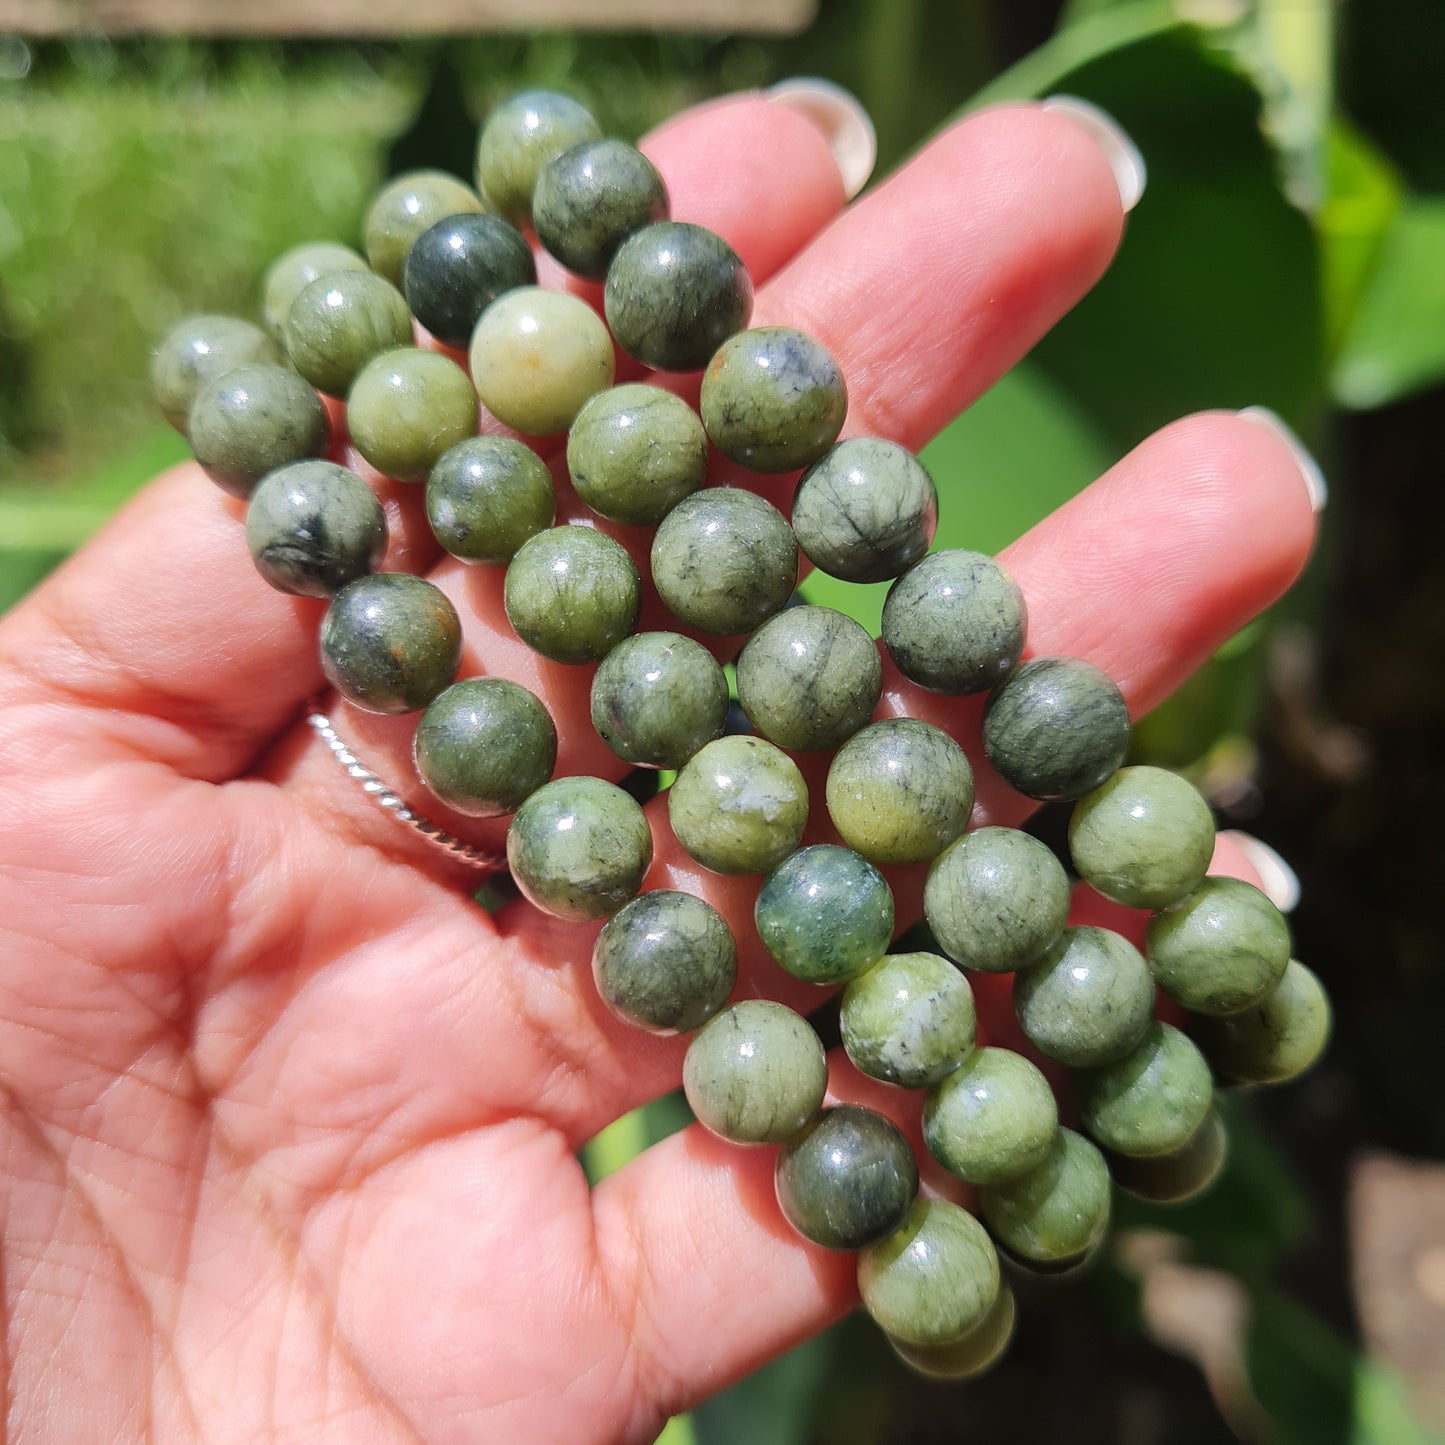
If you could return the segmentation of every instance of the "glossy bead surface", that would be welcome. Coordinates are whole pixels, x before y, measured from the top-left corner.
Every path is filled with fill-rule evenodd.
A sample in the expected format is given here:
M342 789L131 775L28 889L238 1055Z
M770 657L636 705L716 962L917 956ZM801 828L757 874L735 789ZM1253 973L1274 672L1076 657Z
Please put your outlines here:
M255 364L234 368L201 388L192 404L187 431L195 457L210 478L231 495L247 498L265 475L291 462L321 456L329 441L329 423L323 405L313 389L293 371L279 366Z
M220 315L198 315L185 318L165 336L151 362L151 380L157 403L165 419L182 435L188 435L190 410L198 394L211 383L240 366L255 364L278 364L282 359L276 345L261 329L242 319Z
M972 992L965 978L951 962L932 952L890 953L846 986L841 1005L841 1037L848 1056L861 1073L906 1088L920 1088L937 1082L955 1070L975 1047L976 1021Z
M600 138L600 127L588 109L568 95L533 88L513 96L491 112L479 135L476 174L478 188L496 210L518 225L531 219L534 192L541 172L555 158L579 143Z
M1012 1180L980 1189L979 1201L985 1220L997 1240L1017 1257L1042 1265L1060 1265L1082 1258L1102 1239L1109 1222L1111 1195L1109 1170L1096 1146L1069 1129L1059 1129L1046 1159L1032 1170Z
M724 735L729 700L726 676L713 656L697 642L674 632L651 632L624 638L605 657L593 677L590 700L592 723L607 746L623 760L641 767L679 769L704 745Z
M369 271L367 261L351 248L335 242L321 241L302 244L283 253L269 268L264 279L262 309L267 328L274 337L281 338L285 321L293 302L310 283L321 277L340 271Z
M455 177L435 169L405 173L388 183L376 196L366 216L363 231L363 247L373 270L399 289L406 255L418 237L439 220L463 213L477 213L486 209L477 194Z
M317 278L298 294L288 311L282 332L292 366L321 392L343 398L364 366L383 351L412 344L412 319L403 295L387 281L369 271L346 270Z
M1224 1079L1237 1083L1278 1084L1295 1079L1312 1067L1324 1051L1331 1029L1331 1006L1317 975L1296 960L1290 960L1278 984L1261 1002L1231 1017L1207 1020L1201 1027L1197 1039L1207 1058Z
M354 581L335 596L323 620L320 637L322 667L328 681L351 703L367 711L391 715L422 709L455 680L461 657L461 625L454 606L438 588L421 578L401 573L377 573Z
M403 482L422 482L444 452L477 432L477 397L462 367L439 353L404 347L374 357L359 373L347 397L347 423L353 443L369 463L386 476Z
M872 861L893 864L920 862L933 858L964 831L971 815L974 798L972 771L963 750L937 727L914 719L896 718L874 723L858 732L837 751L827 775L826 802L834 826L847 844Z
M666 219L669 212L667 189L658 171L640 151L620 140L609 138L576 144L550 161L539 174L531 201L535 231L543 246L573 273L594 280L604 280L611 260L627 237L648 224Z
M1214 1094L1209 1066L1197 1046L1177 1028L1154 1021L1138 1045L1125 1057L1104 1068L1082 1071L1075 1079L1075 1097L1083 1127L1102 1148L1125 1156L1148 1157L1170 1154L1181 1150L1205 1120Z
M641 579L627 551L612 538L585 526L567 525L536 534L519 548L509 564L504 585L504 603L507 617L519 637L540 654L556 662L575 664L599 661L633 630L641 600Z
M418 321L436 338L453 347L466 347L482 312L500 295L512 289L535 284L536 272L532 251L519 231L502 217L485 213L465 213L442 219L423 232L411 246L404 263L402 284L407 304Z
M413 745L415 766L423 781L439 799L458 812L475 817L494 817L513 813L527 797L551 778L557 754L557 735L551 716L540 700L526 688L501 678L477 677L453 683L428 705L419 722Z
M525 541L551 527L555 514L555 489L549 468L533 450L513 438L494 436L469 437L446 451L432 467L426 481L426 510L435 538L450 554L470 563L506 565Z
M923 1114L924 1138L930 1153L950 1172L975 1185L999 1183L1030 1171L1046 1158L1058 1127L1058 1104L1045 1076L1032 1062L1013 1051L997 1047L976 1048L961 1066L928 1091Z
M1180 1204L1197 1197L1210 1187L1221 1173L1227 1156L1228 1144L1227 1132L1217 1111L1211 1109L1204 1122L1182 1149L1172 1154L1148 1158L1110 1157L1109 1164L1116 1186L1136 1197L1155 1204Z
M592 958L594 979L600 997L615 1014L630 1024L656 1034L670 1034L700 1027L723 1007L736 982L737 958L733 937L722 917L707 902L688 893L655 889L631 900L607 922L597 939Z
M938 1380L959 1380L975 1377L988 1369L1000 1359L1010 1344L1015 1327L1016 1309L1013 1292L1006 1283L1001 1283L994 1304L981 1322L970 1332L956 1340L933 1345L916 1345L890 1338L889 1343L900 1360L913 1372L927 1379Z

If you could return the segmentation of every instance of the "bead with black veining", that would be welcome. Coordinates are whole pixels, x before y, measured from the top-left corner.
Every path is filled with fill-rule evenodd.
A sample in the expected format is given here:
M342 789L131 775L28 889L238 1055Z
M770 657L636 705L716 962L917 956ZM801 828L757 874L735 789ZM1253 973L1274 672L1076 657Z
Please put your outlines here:
M640 151L620 140L609 138L581 142L558 155L539 173L532 199L533 222L539 241L569 270L588 279L603 281L613 256L629 235L650 223L666 219L669 212L667 189L658 171Z
M406 173L387 183L374 199L365 220L363 231L364 249L374 271L399 288L406 254L417 238L440 219L466 212L477 213L486 209L477 194L454 176L438 170L421 170Z
M191 407L198 393L209 384L237 367L250 364L277 364L282 359L272 340L259 328L242 319L223 315L196 315L185 318L168 332L152 359L151 380L157 403L166 420L183 435L187 434Z
M268 269L263 284L262 312L268 329L278 339L282 337L285 320L294 301L309 284L319 278L340 271L364 272L369 270L366 260L350 247L329 240L301 244L283 253Z
M1109 1169L1096 1146L1069 1129L1059 1129L1047 1158L1032 1170L1009 1181L981 1188L979 1197L982 1214L996 1240L1016 1256L1029 1263L1053 1267L1071 1264L1085 1257L1103 1237L1109 1222L1111 1195Z
M947 1170L974 1185L998 1183L1026 1173L1042 1162L1050 1150L1058 1125L1058 1105L1048 1081L1035 1064L1012 1050L998 1047L975 1048L962 1065L928 1090L923 1115L923 1135L929 1151Z
M920 1088L937 1082L957 1068L974 1048L976 1029L974 1002L968 982L953 964L934 952L889 953L847 986L841 1004L841 1037L850 1060L866 1075L907 1088Z
M1102 1148L1127 1157L1150 1157L1171 1154L1183 1148L1204 1121L1214 1096L1209 1066L1196 1044L1175 1027L1154 1021L1131 1053L1109 1065L1075 1075L1074 1094L1083 1127Z
M713 655L695 641L673 632L648 632L622 639L604 658L594 675L589 699L593 724L608 747L626 762L649 768L680 769L701 747L723 735L729 703L727 679Z
M1316 974L1292 958L1276 986L1257 1005L1229 1017L1201 1021L1197 1036L1201 1048L1221 1077L1232 1082L1255 1084L1277 1084L1292 1080L1311 1068L1323 1052L1331 1030L1331 1009L1328 997Z
M609 536L580 525L564 525L536 534L519 548L509 564L504 585L504 604L509 622L522 640L543 656L560 663L579 664L598 661L631 632L641 603L640 575L625 549Z
M387 281L369 271L345 270L322 276L305 287L294 299L281 330L292 365L317 389L333 397L344 397L364 366L381 352L410 345L413 338L412 321L404 296Z
M496 435L467 438L445 452L432 467L426 481L426 510L435 538L449 553L468 563L506 565L526 540L551 527L555 514L555 490L551 472L536 452L515 439Z
M464 213L439 220L418 237L407 254L403 269L403 288L407 303L418 321L436 338L453 347L466 347L482 312L500 295L514 288L536 284L536 268L531 249L519 231L502 217L485 213Z
M402 347L379 355L362 368L350 390L347 403L347 422L352 441L363 457L383 474L400 482L422 482L444 452L477 432L477 398L471 382L458 364L437 352Z
M541 89L528 89L511 97L491 112L479 134L476 163L477 188L497 211L518 225L530 220L534 193L541 172L555 158L575 145L601 137L600 126L587 108L568 95Z

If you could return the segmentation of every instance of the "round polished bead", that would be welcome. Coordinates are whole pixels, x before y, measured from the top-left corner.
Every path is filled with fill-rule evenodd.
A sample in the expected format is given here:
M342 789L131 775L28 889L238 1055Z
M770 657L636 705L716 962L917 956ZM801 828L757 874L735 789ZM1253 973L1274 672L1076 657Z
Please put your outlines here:
M768 875L755 902L755 922L764 946L783 970L806 982L822 985L845 983L881 958L888 948L894 928L894 902L890 888L878 870L852 850L821 843L791 854Z
M276 365L250 364L233 369L200 388L192 405L187 430L195 457L210 478L225 491L237 497L247 498L265 475L291 462L320 456L327 448L330 428L325 410L314 389L293 371Z
M320 636L322 668L328 681L350 702L366 711L388 714L406 713L424 707L454 681L460 664L462 642L460 621L453 605L439 589L423 579L404 573L377 573L351 582L334 598L324 618Z
M753 470L768 473L793 471L818 459L836 440L847 412L847 393L841 369L830 351L809 335L789 327L764 327L740 332L723 341L709 362L701 383L700 410L709 438L726 457Z
M594 726L608 747L626 762L649 768L680 769L700 748L724 734L729 702L727 680L715 658L697 642L674 632L650 632L622 639L606 656L594 675L591 691L591 715Z
M672 509L657 530L650 553L653 580L665 605L684 622L704 632L727 635L750 631L786 605L797 584L797 550L791 529L779 511L756 494L736 488L720 487L696 491Z
M626 550L612 538L582 525L565 525L536 534L519 548L507 568L503 599L507 617L519 637L541 655L560 663L579 664L599 661L633 630L641 602L641 577Z
M1058 1105L1046 1078L1033 1063L1007 1048L985 1047L976 1049L961 1066L927 1091L923 1116L924 1139L932 1156L952 1173L977 1186L1002 1182L1030 1171L1046 1158L1058 1127Z
M951 962L932 952L890 953L846 986L841 1005L841 1038L849 1058L863 1074L907 1088L921 1088L939 1081L957 1068L974 1048L976 1029L974 1002L967 980Z
M437 221L463 213L477 213L486 209L477 194L453 176L437 170L419 170L395 178L378 193L367 214L363 230L363 246L373 271L400 288L406 255L417 238Z
M882 638L900 672L923 687L946 694L963 695L987 691L1005 680L1019 661L1025 642L1026 610L1022 593L1010 575L994 560L977 552L948 548L928 555L890 587L882 615Z
M723 737L706 745L682 768L667 795L669 816L677 840L692 858L713 872L724 874L757 874L771 869L797 848L808 818L808 791L800 770L786 754L762 739L744 735Z
M643 364L665 371L691 371L705 366L723 340L746 325L754 302L752 280L737 254L720 236L698 225L664 220L637 231L621 245L608 269L604 297L606 320L620 347Z
M862 1106L844 1105L823 1110L804 1133L782 1146L775 1171L776 1194L784 1216L803 1237L823 1247L843 1251L858 1250L889 1236L904 1222L917 1195L918 1177L916 1162L905 1137L891 1121Z
M477 396L462 367L439 353L404 347L377 356L361 370L350 391L347 404L347 423L352 441L363 457L386 477L405 482L422 482L445 451L477 432Z
M301 290L288 310L282 333L292 366L318 390L333 397L344 397L364 366L382 352L412 344L412 321L405 299L395 287L370 271L345 270L320 277Z
M1328 998L1317 976L1297 960L1290 960L1278 984L1257 1004L1235 1016L1205 1021L1197 1034L1200 1046L1222 1078L1235 1083L1276 1084L1289 1081L1305 1073L1322 1055L1331 1030L1331 1010Z
M597 938L593 954L593 975L599 995L618 1018L654 1034L669 1034L694 1029L707 1022L723 1007L736 982L737 958L733 936L721 916L706 901L684 892L656 889L633 899L610 919Z
M403 288L407 303L418 321L436 338L452 347L466 347L482 312L500 295L512 289L535 284L536 270L532 252L522 234L504 218L486 213L464 213L438 221L419 236L407 254L403 270Z
M501 678L479 677L456 682L442 692L423 712L414 739L414 759L418 774L436 796L454 810L473 817L494 817L513 813L527 797L551 778L557 755L557 732L545 705L527 688Z
M1160 909L1179 900L1202 884L1215 849L1215 825L1208 805L1195 787L1179 775L1153 766L1126 767L1075 804L1069 827L1069 843L1074 865L1081 877L1106 898L1136 908Z
M469 437L446 451L433 466L426 481L426 509L435 538L450 554L472 564L506 565L525 541L551 527L555 514L555 490L550 470L535 452L511 437Z
M153 357L151 371L153 390L159 407L166 420L184 436L188 433L190 410L198 394L211 383L238 367L254 364L278 364L282 359L274 343L261 329L239 318L217 315L198 315L185 318L167 334Z
M827 1061L821 1040L806 1019L784 1005L765 999L747 999L727 1008L705 1025L689 1045L684 1062L682 1086L695 1117L715 1135L735 1143L779 1143L798 1133L822 1106L827 1080Z
M369 270L366 260L351 248L335 242L323 241L302 244L283 253L268 269L263 284L262 312L268 329L278 339L282 338L284 324L293 303L303 290L318 278L340 271L364 272Z
M1046 658L1027 661L991 695L984 715L983 738L988 759L1003 780L1024 795L1041 800L1076 798L1100 786L1122 764L1129 745L1130 727L1126 705L1116 684L1096 666L1074 658Z
M1001 1283L994 1304L981 1322L972 1330L957 1340L931 1345L916 1345L890 1338L889 1343L900 1360L913 1372L927 1379L954 1380L972 1378L986 1371L1001 1358L1010 1344L1015 1326L1016 1310L1013 1292L1006 1283Z
M966 829L975 799L972 772L964 751L940 729L911 718L893 718L869 725L854 735L837 752L827 774L826 803L832 822L847 845L875 862L894 864L921 862L933 858Z
M1210 1187L1222 1172L1228 1149L1227 1132L1217 1111L1211 1110L1200 1127L1184 1146L1174 1153L1150 1158L1110 1157L1109 1164L1115 1183L1127 1193L1156 1204L1180 1204L1197 1197Z
M540 171L532 199L533 220L538 239L554 257L575 274L597 281L604 280L610 262L627 237L648 224L666 219L669 213L668 193L659 172L639 150L621 140L607 139L584 141L561 153Z
M637 895L652 860L652 836L640 805L624 790L594 777L572 776L549 781L530 795L517 812L507 833L507 864L523 894L540 909L566 921L585 921L608 917Z
M1182 1149L1206 1118L1214 1094L1209 1066L1197 1046L1177 1028L1154 1021L1130 1054L1110 1065L1081 1072L1075 1079L1075 1097L1083 1127L1102 1148L1127 1157L1149 1157L1170 1154Z
M808 605L783 609L756 629L736 662L738 700L757 732L779 746L796 751L814 751L835 748L868 722L882 693L882 666L876 645L865 629L849 617L830 608Z
M384 513L374 494L355 473L325 460L294 462L267 475L252 494L246 517L246 543L259 572L272 587L293 594L326 598L378 566L386 550L388 532Z
M1110 1177L1104 1158L1095 1146L1072 1130L1059 1129L1046 1159L1029 1172L1011 1180L981 1188L979 1198L983 1216L996 1239L1015 1256L1037 1265L1058 1266L1078 1261L1099 1243L1108 1227L1111 1200Z
M707 468L707 439L700 418L680 397L654 386L635 382L597 393L581 409L571 427L567 445L567 465L576 493L589 507L610 520L637 525L658 524L675 505L702 486Z
M1162 992L1189 1010L1208 1015L1233 1015L1261 1003L1280 981L1290 957L1290 932L1282 914L1259 889L1241 880L1213 876L1180 901L1150 918L1146 931L1147 954Z
M566 94L531 88L510 98L491 113L479 134L476 167L477 188L497 211L519 225L531 219L534 192L543 169L559 155L582 142L600 139L600 127L588 109Z
M936 489L927 471L913 454L895 443L876 437L857 437L837 443L804 472L794 498L792 520L802 552L822 571L846 581L869 583L898 577L922 558L931 544L937 527L938 507Z

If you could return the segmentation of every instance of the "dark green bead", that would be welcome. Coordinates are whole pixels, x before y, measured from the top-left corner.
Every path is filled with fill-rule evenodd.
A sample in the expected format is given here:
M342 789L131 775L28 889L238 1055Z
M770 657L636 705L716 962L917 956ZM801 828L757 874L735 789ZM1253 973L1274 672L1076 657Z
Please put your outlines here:
M664 221L642 228L621 245L608 269L604 297L606 320L619 347L647 366L666 371L691 371L705 366L720 343L746 325L752 309L753 287L749 274L734 250L717 234L691 223Z
M403 295L387 281L369 271L344 270L321 277L302 290L289 309L282 332L292 366L320 391L334 397L344 397L365 365L382 352L412 344L412 319Z
M1015 1256L1037 1264L1055 1266L1070 1263L1088 1254L1103 1237L1109 1223L1111 1196L1109 1169L1096 1146L1069 1129L1059 1129L1047 1158L1032 1170L1012 1180L980 1189L979 1200L983 1215L995 1238Z
M347 401L347 422L352 441L364 458L386 476L399 481L423 482L441 455L478 431L477 396L464 370L440 353L402 347L382 354L367 363L352 385Z
M698 643L675 632L653 632L625 638L607 654L594 675L591 691L591 719L602 740L623 760L642 767L679 769L704 745L724 735L729 700L726 676L712 655Z
M776 1194L784 1216L803 1237L830 1250L857 1251L890 1235L904 1222L918 1192L917 1164L905 1137L891 1121L862 1106L844 1105L821 1111L810 1128L781 1148L775 1170Z
M536 534L518 549L507 569L503 600L509 621L520 638L540 654L556 662L574 664L599 661L633 630L641 603L641 577L626 550L612 538L582 525L565 525Z
M1235 1083L1276 1084L1289 1081L1308 1071L1323 1053L1331 1030L1331 1006L1317 975L1296 960L1290 960L1277 986L1256 1005L1232 1017L1202 1021L1197 1039L1206 1056L1222 1078Z
M847 412L847 392L841 369L829 349L805 333L788 327L765 327L739 332L722 343L707 366L701 385L700 412L709 437L725 456L753 470L768 473L793 471L818 459L836 440Z
M1022 1031L1041 1053L1070 1067L1091 1068L1111 1063L1127 1055L1142 1038L1151 1020L1155 997L1154 981L1141 954L1116 932L1095 927L1070 927L1041 960L1015 975L1013 994L1015 1009Z
M750 631L786 605L797 584L797 550L790 527L777 509L752 492L720 486L695 492L674 507L658 528L650 551L653 580L665 605L684 622L704 632L729 635Z
M431 469L426 482L426 510L436 539L449 553L471 563L506 565L526 540L550 528L555 517L555 489L549 468L533 450L512 438L489 436L467 438L445 452Z
M926 1379L941 1380L958 1380L972 1378L987 1370L1001 1358L1010 1344L1015 1326L1016 1310L1013 1292L1006 1283L1001 1283L994 1304L980 1324L959 1339L933 1345L916 1345L890 1338L890 1344L900 1360L911 1370Z
M1071 892L1065 869L1045 843L1013 828L988 827L965 833L937 858L929 870L924 897L925 915L940 947L954 960L968 968L989 972L1012 972L1035 961L1059 939L1067 921Z
M887 595L882 616L882 637L895 664L904 675L921 686L940 693L963 695L987 691L1004 681L1018 663L1025 643L1026 610L1022 593L1010 575L990 557L962 549L947 549L930 554L896 581Z
M433 336L452 347L466 347L482 311L503 292L536 282L536 267L531 250L522 234L504 218L484 213L464 213L438 221L419 236L407 254L403 269L403 288L407 303L418 321Z
M561 153L540 171L532 199L533 220L538 239L554 257L575 274L602 281L617 250L630 234L649 224L666 219L669 213L667 189L658 171L641 152L621 140L607 139L585 141Z
M792 520L802 552L822 571L844 580L868 584L899 576L924 556L933 540L938 518L937 492L927 471L913 454L897 444L874 436L847 439L832 447L804 472L794 497Z
M599 934L593 953L593 975L600 997L620 1019L653 1033L668 1034L694 1029L707 1022L723 1007L736 982L737 958L733 936L721 916L707 902L684 892L654 890L634 899L613 916Z
M619 386L595 394L575 417L567 441L567 465L578 496L595 511L610 520L637 525L659 523L674 506L701 486L707 473L707 437L696 413L680 398L657 387L638 383Z
M1171 1025L1153 1022L1137 1046L1123 1058L1103 1068L1081 1072L1075 1079L1075 1097L1083 1126L1102 1148L1127 1157L1150 1157L1170 1154L1182 1149L1204 1121L1214 1096L1209 1066L1194 1043Z
M476 178L479 190L496 210L518 225L531 220L533 196L540 174L557 156L583 142L600 138L601 132L596 120L584 106L567 95L536 88L518 93L493 110L481 130L478 141Z
M475 192L451 175L433 169L405 173L387 184L374 199L364 223L364 249L374 271L400 288L405 257L415 240L432 225L447 217L468 212L477 213L486 209Z
M887 949L894 929L894 902L890 888L877 869L852 850L822 843L799 851L784 860L767 876L755 904L755 922L764 946L783 970L807 982L822 985L845 983L881 958Z
M686 1098L697 1119L715 1135L736 1143L779 1143L798 1133L822 1106L827 1080L827 1061L821 1040L806 1019L784 1005L765 999L746 999L724 1010L705 1025L689 1045L684 1062L683 1083Z
M325 410L314 389L293 371L279 366L258 364L241 366L208 383L195 395L187 430L196 459L212 480L231 495L246 498L265 475L291 462L320 456L328 446L330 428Z
M167 334L152 359L151 376L156 401L166 420L184 436L188 433L190 410L198 394L213 382L238 367L254 364L277 364L282 359L272 340L259 328L239 318L217 315L188 316Z
M1103 784L1122 764L1129 745L1130 727L1126 705L1116 684L1096 666L1074 658L1046 658L1027 661L991 695L984 715L983 738L988 759L1003 780L1024 795L1041 800L1077 798Z
M506 848L508 865L521 892L538 908L566 921L588 921L610 916L638 894L653 857L652 839L646 818L637 802L622 789L594 777L576 776L552 780L530 795L518 811L509 829Z
M501 678L484 677L462 680L445 689L423 712L414 739L414 760L419 775L435 795L454 810L473 817L494 817L513 813L527 797L551 778L556 759L557 739L554 723L542 702L528 689Z
M849 1058L863 1074L906 1088L920 1088L937 1082L955 1070L975 1047L976 1021L972 992L965 978L952 963L933 952L891 953L846 986L841 1007L841 1038Z
M1216 1110L1211 1110L1203 1123L1182 1149L1172 1154L1150 1158L1110 1157L1109 1164L1115 1183L1124 1191L1148 1202L1159 1204L1179 1204L1198 1197L1213 1184L1223 1170L1228 1148L1227 1132Z
M928 1090L923 1115L923 1135L930 1153L949 1171L975 1185L996 1184L1029 1172L1048 1156L1058 1127L1058 1106L1047 1079L1033 1063L1007 1048L987 1047L975 1049L959 1068Z
M293 594L327 598L379 565L386 549L388 533L384 512L373 493L355 473L325 460L295 462L265 476L252 495L246 517L246 542L259 572L272 587Z
M348 701L367 711L388 714L403 713L423 708L454 681L460 664L462 641L460 621L453 605L439 589L423 579L403 573L377 573L351 582L334 598L323 621L320 637L322 668L328 680Z
M369 271L368 263L354 249L334 242L322 241L302 244L283 253L268 269L263 285L263 317L272 335L280 339L287 316L294 301L306 287L319 278L340 271Z
M877 705L882 689L882 666L876 645L865 629L848 616L823 606L788 607L758 627L736 662L738 700L758 733L780 746L797 752L835 748L867 723Z
M867 859L890 864L921 862L933 858L966 829L974 802L973 774L963 750L937 727L911 718L890 718L864 728L840 747L829 769L826 786L827 811L843 840Z

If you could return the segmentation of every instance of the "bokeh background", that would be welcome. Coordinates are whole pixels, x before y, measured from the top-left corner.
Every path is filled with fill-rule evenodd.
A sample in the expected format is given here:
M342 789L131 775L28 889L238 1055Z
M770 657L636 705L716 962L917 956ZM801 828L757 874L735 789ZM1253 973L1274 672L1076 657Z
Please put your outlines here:
M1173 1212L1122 1202L1109 1255L1082 1281L1020 1283L1021 1329L1010 1357L982 1381L929 1387L904 1374L866 1321L851 1319L667 1428L670 1445L1009 1441L1181 1445L1239 1440L1290 1445L1422 1445L1445 1432L1445 1123L1439 1048L1445 1016L1445 559L1445 7L1432 0L773 0L708 0L713 34L684 29L697 5L655 0L653 30L612 28L639 5L577 4L591 28L527 30L533 6L490 4L513 28L438 37L386 36L407 7L380 0L366 7L368 38L104 34L105 4L0 0L0 608L12 603L184 445L151 413L147 349L190 310L255 311L260 271L286 245L323 236L354 243L368 195L387 174L424 163L469 175L476 122L494 100L525 83L567 88L627 138L692 100L797 74L826 75L860 94L879 127L881 175L954 114L992 99L1074 92L1115 113L1146 154L1151 183L1109 277L1023 364L926 450L945 502L940 542L990 550L1005 544L1160 424L1189 409L1266 404L1288 418L1321 457L1332 487L1321 546L1304 582L1137 729L1136 758L1183 768L1205 788L1223 820L1273 841L1300 874L1296 952L1322 975L1337 1004L1337 1033L1327 1061L1300 1086L1229 1101L1232 1159L1211 1195ZM686 1118L675 1099L628 1117L588 1147L588 1168L601 1174ZM225 5L166 5L202 32L225 27ZM851 590L848 610L875 624L882 594ZM1062 820L1044 811L1037 828L1057 838Z

